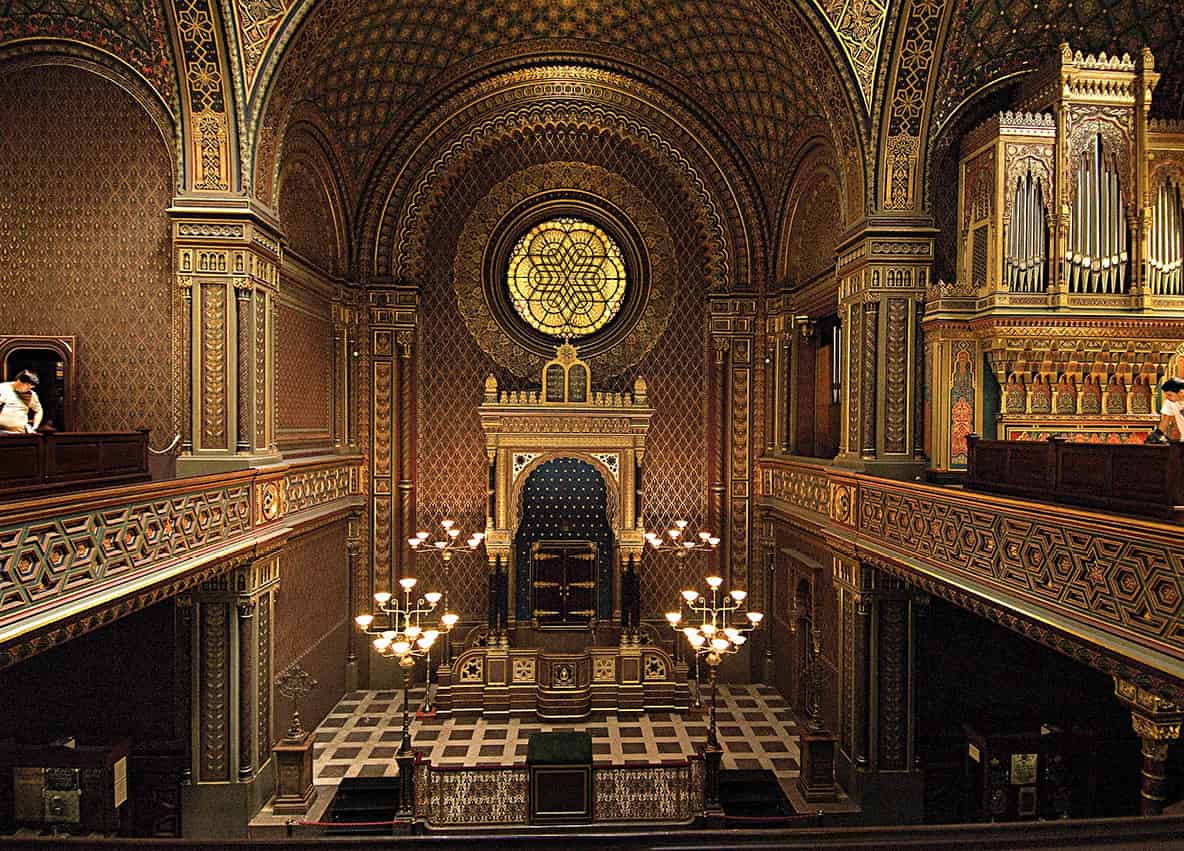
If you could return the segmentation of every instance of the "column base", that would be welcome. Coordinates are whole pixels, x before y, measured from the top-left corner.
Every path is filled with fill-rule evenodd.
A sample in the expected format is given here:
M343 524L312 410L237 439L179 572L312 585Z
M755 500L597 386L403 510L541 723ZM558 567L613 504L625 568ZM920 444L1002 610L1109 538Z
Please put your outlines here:
M907 481L923 480L927 469L926 463L909 458L892 459L866 458L854 453L843 453L836 457L833 462L835 467L850 470L868 475Z
M176 460L176 476L183 477L224 473L267 466L282 463L283 457L278 453L267 453L251 454L219 453L221 454L180 455Z
M183 836L187 839L226 839L247 838L249 823L272 796L275 787L274 763L269 759L250 781L235 783L196 783L181 787L181 801Z

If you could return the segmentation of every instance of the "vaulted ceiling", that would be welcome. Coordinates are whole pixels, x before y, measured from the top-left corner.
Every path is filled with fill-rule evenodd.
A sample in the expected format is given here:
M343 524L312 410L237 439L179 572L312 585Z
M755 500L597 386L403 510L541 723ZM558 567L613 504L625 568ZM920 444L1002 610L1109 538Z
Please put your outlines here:
M509 54L549 53L598 57L635 64L680 89L717 121L743 152L762 183L777 185L789 156L791 141L806 123L824 121L836 104L827 102L822 77L835 68L819 68L817 44L809 55L790 33L810 33L800 18L785 24L793 4L783 4L774 14L756 0L689 0L685 2L630 0L505 0L496 4L474 0L417 0L395 3L379 0L335 4L330 0L311 14L336 17L332 26L307 26L294 43L293 55L281 70L278 89L294 89L295 98L319 105L358 175L365 173L389 133L411 115L433 89L470 66Z

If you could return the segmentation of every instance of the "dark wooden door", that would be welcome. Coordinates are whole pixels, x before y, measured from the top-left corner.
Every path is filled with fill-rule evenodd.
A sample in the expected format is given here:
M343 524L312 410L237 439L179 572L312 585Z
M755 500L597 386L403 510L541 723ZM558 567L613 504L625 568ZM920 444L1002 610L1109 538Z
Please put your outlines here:
M595 543L584 541L540 541L532 544L532 605L534 618L540 627L580 628L588 626L595 615L597 548Z

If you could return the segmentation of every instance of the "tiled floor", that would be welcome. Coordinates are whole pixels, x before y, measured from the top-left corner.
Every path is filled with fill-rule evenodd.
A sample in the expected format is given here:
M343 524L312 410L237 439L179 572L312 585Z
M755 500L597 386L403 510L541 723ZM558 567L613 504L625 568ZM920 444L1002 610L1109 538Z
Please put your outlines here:
M569 724L544 723L533 717L491 721L476 717L412 719L413 746L438 765L511 765L525 762L529 734L536 731L571 730L591 732L594 759L619 764L679 760L697 750L707 737L706 707L702 717L672 713L651 713L620 719L614 714ZM347 694L322 723L316 733L314 776L318 785L335 785L343 777L396 775L395 753L401 740L402 691L361 691ZM717 721L719 737L724 750L723 768L761 768L773 770L779 778L797 777L799 770L798 728L788 707L778 693L764 685L734 685L719 687ZM412 689L409 703L414 708L422 704L423 689Z

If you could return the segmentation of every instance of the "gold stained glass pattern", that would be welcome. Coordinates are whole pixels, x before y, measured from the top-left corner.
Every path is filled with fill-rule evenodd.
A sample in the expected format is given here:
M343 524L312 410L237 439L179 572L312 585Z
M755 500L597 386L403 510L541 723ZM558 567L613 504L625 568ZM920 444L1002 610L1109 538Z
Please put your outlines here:
M621 252L615 241L599 227L574 217L559 217L536 225L519 240L510 255L507 270L507 284L511 301L520 317L537 331L564 339L588 335L604 327L620 310L627 288L627 275Z

